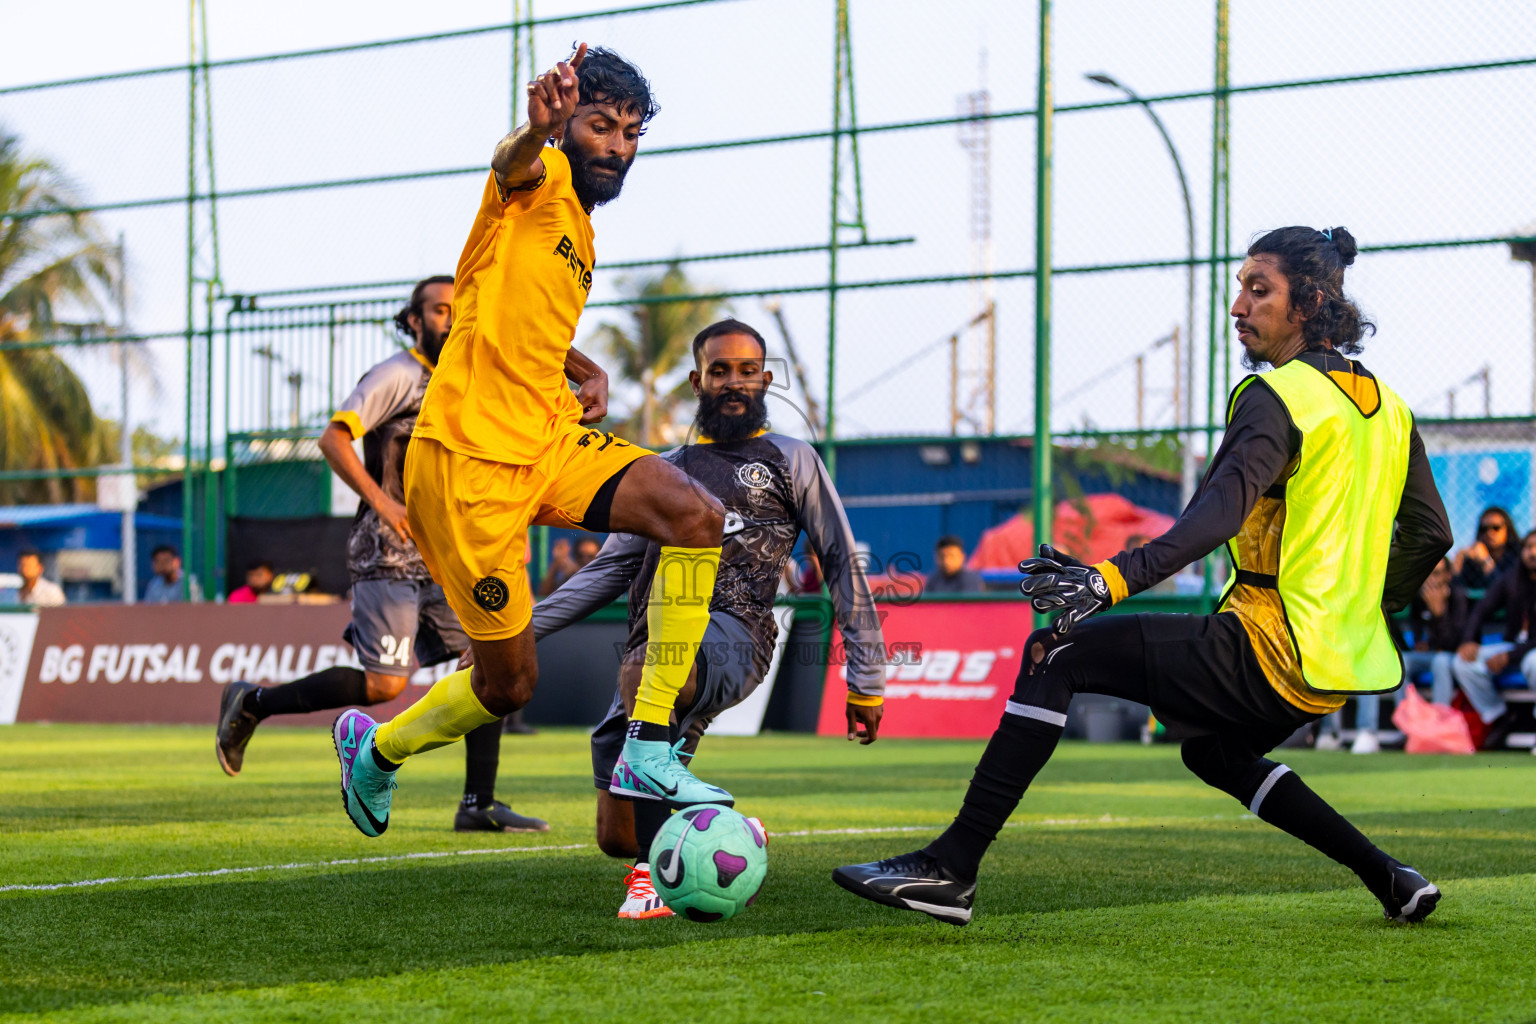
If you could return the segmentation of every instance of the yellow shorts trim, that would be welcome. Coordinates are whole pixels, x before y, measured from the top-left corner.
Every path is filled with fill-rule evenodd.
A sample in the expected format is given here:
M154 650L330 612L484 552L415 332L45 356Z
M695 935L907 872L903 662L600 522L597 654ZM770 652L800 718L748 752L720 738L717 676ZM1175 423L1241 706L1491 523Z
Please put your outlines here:
M592 499L607 480L634 461L652 453L606 433L572 424L552 442L538 462L526 466L495 462L457 453L432 438L414 437L408 448L404 470L407 516L416 546L470 638L489 641L513 637L529 627L533 602L528 569L527 531L531 524L579 528Z
M847 703L857 706L861 706L874 707L883 705L883 695L868 695L858 694L851 691L847 695Z

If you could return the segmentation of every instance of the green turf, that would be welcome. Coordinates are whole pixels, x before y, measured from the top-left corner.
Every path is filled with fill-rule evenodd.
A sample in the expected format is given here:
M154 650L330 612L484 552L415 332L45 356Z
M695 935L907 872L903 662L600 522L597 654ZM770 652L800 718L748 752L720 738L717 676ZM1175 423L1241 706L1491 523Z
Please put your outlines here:
M423 756L404 770L389 833L367 841L342 816L329 738L323 731L267 729L257 734L242 778L229 781L215 767L211 729L27 726L0 729L0 885L46 884L107 877L131 879L97 887L0 893L0 1020L507 1020L704 1021L787 1020L1532 1021L1536 1000L1536 757L1512 754L1449 758L1287 752L1287 762L1390 852L1419 866L1447 892L1434 918L1419 928L1390 927L1352 875L1191 778L1173 748L1064 744L985 863L975 922L962 930L857 900L830 884L831 867L912 849L954 813L980 744L885 740L869 748L805 737L709 740L697 768L779 832L917 827L919 831L777 836L763 898L743 917L717 925L614 920L624 871L591 845L593 796L584 734L566 730L504 741L502 797L555 825L544 835L458 835L448 830L463 768L457 747ZM134 876L252 866L273 870L149 882ZM326 861L465 850L489 854L332 865Z

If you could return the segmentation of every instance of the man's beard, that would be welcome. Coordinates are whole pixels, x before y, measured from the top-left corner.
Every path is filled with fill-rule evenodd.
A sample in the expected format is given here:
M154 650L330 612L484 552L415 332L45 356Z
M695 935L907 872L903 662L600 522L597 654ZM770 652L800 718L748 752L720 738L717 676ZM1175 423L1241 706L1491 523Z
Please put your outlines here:
M571 167L574 190L583 207L590 210L609 202L619 195L630 164L617 157L605 158L589 158L573 140L569 134L561 139L559 147L566 156ZM603 168L616 172L612 177L597 175L593 168Z
M437 333L423 323L421 336L418 345L431 364L435 367L448 336L448 332Z
M717 443L731 443L751 437L767 424L765 391L725 390L714 396L706 392L699 394L699 403L695 418L695 425L704 436ZM739 398L746 408L739 414L728 414L721 410L727 399Z
M1247 346L1243 346L1243 353L1241 357L1242 366L1246 369L1253 372L1262 372L1270 366L1268 362L1255 356Z

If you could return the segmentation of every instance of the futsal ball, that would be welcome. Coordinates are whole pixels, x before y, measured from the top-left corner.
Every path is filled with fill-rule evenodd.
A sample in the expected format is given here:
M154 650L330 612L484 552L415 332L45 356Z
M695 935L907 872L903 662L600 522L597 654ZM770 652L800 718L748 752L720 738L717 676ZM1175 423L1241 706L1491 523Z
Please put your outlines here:
M651 873L654 886L669 907L693 921L714 922L733 917L752 903L759 893L767 870L766 835L743 815L723 805L694 805L672 815L655 837L651 850Z

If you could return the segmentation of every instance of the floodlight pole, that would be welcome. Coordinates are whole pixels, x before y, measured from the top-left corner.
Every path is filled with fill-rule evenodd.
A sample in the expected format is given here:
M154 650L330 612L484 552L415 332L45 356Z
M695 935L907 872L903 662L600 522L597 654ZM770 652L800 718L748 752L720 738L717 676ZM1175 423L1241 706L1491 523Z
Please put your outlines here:
M1180 440L1181 449L1180 500L1181 507L1188 505L1195 488L1195 460L1192 429L1194 422L1194 327L1196 279L1195 232L1191 195L1182 162L1170 134L1151 104L1128 86L1106 73L1085 74L1090 81L1117 89L1143 108L1158 131L1173 162L1178 179L1186 217L1187 268L1186 311L1183 345L1175 341L1175 388L1178 394L1176 415L1185 431Z

